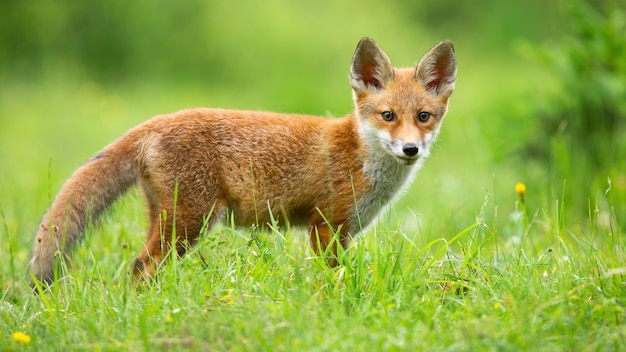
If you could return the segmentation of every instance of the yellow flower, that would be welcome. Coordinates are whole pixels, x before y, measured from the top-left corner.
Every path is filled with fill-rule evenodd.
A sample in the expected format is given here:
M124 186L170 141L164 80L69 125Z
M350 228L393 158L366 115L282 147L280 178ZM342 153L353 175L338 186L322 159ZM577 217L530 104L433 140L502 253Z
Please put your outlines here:
M20 343L27 344L31 342L31 337L28 335L21 332L13 332L12 335L13 340L18 343Z
M516 193L520 195L520 197L524 197L526 191L526 187L524 183L518 182L517 184L516 182L515 189Z
M174 320L173 319L172 317L168 315L165 319L166 323L170 323Z
M233 289L229 289L228 288L227 293L224 297L223 295L223 299L227 299L231 298L232 292L233 294Z

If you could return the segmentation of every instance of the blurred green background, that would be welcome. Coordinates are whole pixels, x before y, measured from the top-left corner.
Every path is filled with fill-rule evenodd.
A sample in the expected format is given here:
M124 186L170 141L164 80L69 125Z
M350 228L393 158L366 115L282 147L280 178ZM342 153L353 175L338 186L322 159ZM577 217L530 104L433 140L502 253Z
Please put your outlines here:
M624 219L626 184L624 134L626 63L626 20L623 1L475 1L281 1L92 1L44 0L0 2L0 206L4 235L20 248L20 261L26 257L34 227L64 180L91 155L132 127L154 115L199 106L343 116L353 110L348 75L352 53L361 36L375 37L396 66L413 66L426 51L440 39L453 40L459 60L457 85L437 148L409 192L394 209L408 230L427 237L448 236L473 223L487 197L492 206L488 216L504 223L516 209L515 182L526 182L528 207L532 213L551 213L564 205L574 224L603 223Z

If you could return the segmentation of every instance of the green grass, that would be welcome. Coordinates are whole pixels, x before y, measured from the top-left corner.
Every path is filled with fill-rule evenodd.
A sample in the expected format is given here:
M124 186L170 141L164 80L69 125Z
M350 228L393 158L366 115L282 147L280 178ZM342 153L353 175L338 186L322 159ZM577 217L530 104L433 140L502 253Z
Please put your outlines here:
M278 227L273 232L219 226L189 255L181 259L172 258L159 274L158 280L139 290L130 287L128 271L135 253L126 245L136 248L137 239L128 237L140 219L119 214L137 205L132 202L116 207L114 214L123 220L103 226L107 238L92 230L88 235L89 246L81 247L73 257L73 269L49 292L40 296L29 294L23 283L14 282L15 287L5 288L0 312L2 344L10 349L22 348L11 340L11 332L23 331L33 338L27 349L56 350L148 350L152 349L229 350L567 350L619 350L626 340L624 301L624 248L616 233L603 233L600 247L588 233L573 233L555 205L552 215L533 210L512 218L505 230L485 221L487 211L495 211L493 202L487 199L475 223L462 230L421 245L418 233L407 233L393 224L395 216L388 213L371 233L358 239L342 256L343 266L328 269L323 259L309 254L301 232ZM23 275L10 269L4 273L9 279Z

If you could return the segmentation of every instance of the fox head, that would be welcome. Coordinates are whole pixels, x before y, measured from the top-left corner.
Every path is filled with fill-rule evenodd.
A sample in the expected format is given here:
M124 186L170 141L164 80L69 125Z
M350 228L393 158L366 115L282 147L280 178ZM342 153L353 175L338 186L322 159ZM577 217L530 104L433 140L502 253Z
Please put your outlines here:
M438 134L441 123L447 111L448 100L454 89L456 76L456 62L453 45L448 41L440 42L427 52L415 68L406 68L398 69L393 67L390 60L373 39L367 37L360 40L353 57L350 73L350 79L360 132L365 144L374 153L386 153L392 157L400 164L413 165L420 159L428 156L432 145Z

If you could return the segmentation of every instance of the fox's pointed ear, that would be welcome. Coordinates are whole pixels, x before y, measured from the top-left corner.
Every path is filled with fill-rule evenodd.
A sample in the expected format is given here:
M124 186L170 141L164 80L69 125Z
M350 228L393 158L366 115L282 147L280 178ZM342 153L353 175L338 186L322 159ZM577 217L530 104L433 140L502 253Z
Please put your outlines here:
M453 44L449 41L442 41L435 45L420 61L417 66L415 76L416 82L422 84L428 93L437 96L441 96L447 98L451 95L455 87L456 76L457 68L455 54Z
M365 36L359 42L353 56L350 74L351 85L355 92L360 94L369 89L378 90L386 86L394 77L394 71L390 60L374 40Z

